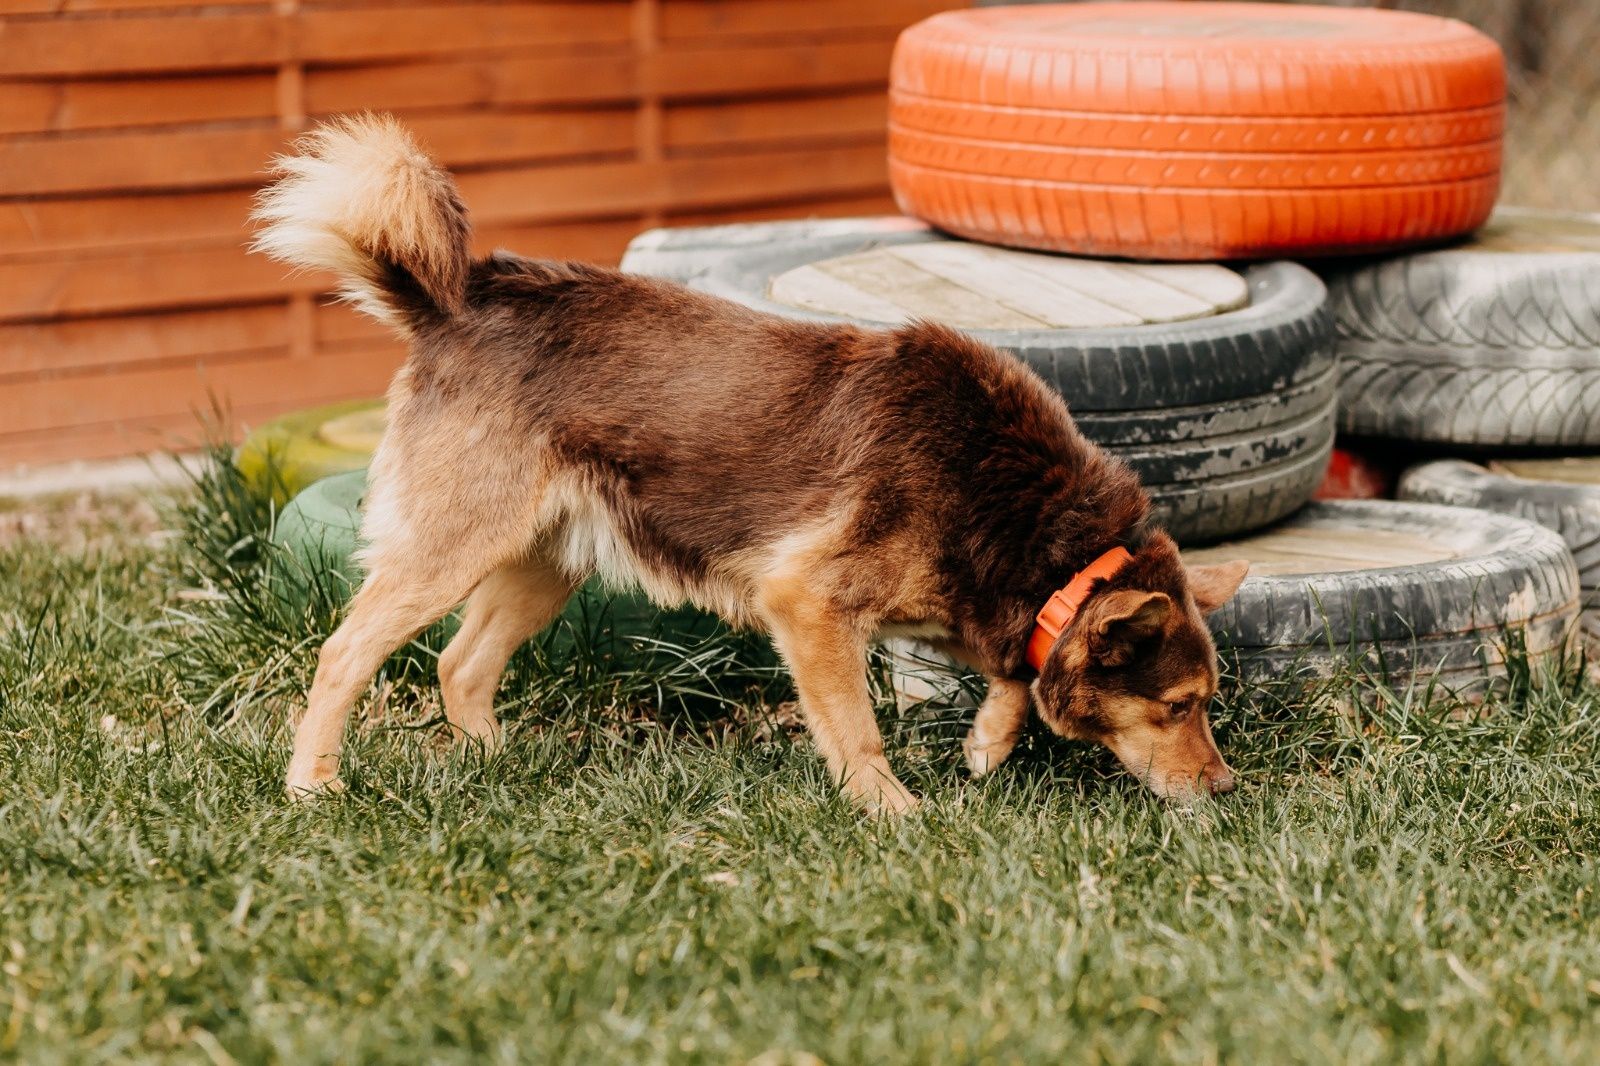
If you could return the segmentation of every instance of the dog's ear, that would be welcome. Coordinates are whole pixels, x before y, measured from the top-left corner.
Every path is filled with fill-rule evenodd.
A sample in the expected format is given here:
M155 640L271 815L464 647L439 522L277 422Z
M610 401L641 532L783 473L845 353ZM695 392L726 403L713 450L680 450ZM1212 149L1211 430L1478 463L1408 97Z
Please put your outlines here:
M1163 629L1173 606L1172 600L1164 593L1139 590L1120 590L1104 593L1094 599L1091 617L1087 619L1090 656L1102 666L1119 666L1125 664L1132 656L1135 645L1156 635Z
M1243 559L1225 563L1187 568L1188 581L1191 593L1197 607L1203 615L1210 615L1231 599L1247 575L1250 564Z

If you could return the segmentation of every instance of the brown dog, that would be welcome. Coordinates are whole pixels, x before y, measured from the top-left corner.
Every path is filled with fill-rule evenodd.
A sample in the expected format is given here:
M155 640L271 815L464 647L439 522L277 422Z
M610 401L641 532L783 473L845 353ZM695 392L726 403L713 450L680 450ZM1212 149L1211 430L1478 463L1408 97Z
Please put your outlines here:
M286 779L295 796L336 789L341 740L351 705L392 650L465 600L465 623L439 661L447 719L460 734L490 746L500 738L492 698L509 655L556 616L577 585L594 572L617 584L638 584L659 604L692 601L735 624L767 630L791 670L809 728L836 781L865 808L900 811L915 803L886 763L866 679L865 652L877 635L919 635L985 672L991 686L966 745L972 771L984 774L1009 754L1032 704L1055 733L1104 743L1144 782L1163 796L1228 791L1233 781L1211 738L1205 709L1218 684L1214 649L1201 615L1223 604L1244 577L1245 563L1185 570L1168 535L1147 525L1148 499L1129 470L1080 436L1063 401L1014 359L937 324L886 331L808 324L768 316L671 284L577 263L469 254L469 222L452 180L390 118L366 117L330 123L308 136L261 199L259 249L285 262L339 274L346 298L406 336L411 353L389 389L389 426L371 469L362 558L369 575L322 653ZM1040 608L1071 576L1115 545L1133 554L1110 578L1093 583L1087 601L1034 669L1026 654Z

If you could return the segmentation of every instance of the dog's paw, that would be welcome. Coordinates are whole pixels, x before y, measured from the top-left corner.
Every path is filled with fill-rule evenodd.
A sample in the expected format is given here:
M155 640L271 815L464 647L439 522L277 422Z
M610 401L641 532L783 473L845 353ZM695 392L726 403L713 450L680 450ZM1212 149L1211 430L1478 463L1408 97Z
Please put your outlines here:
M499 753L505 745L504 732L496 723L469 730L451 723L444 732L452 749L469 752L487 759Z
M845 788L852 801L865 812L874 815L899 816L916 809L920 802L889 768L886 762L868 763L845 778Z
M864 800L864 809L867 813L880 816L897 817L906 815L916 810L920 805L921 801L907 791L897 780L894 788L885 788L869 799Z
M1009 756L1014 746L1012 742L1007 741L983 743L975 729L967 735L963 742L963 751L967 767L974 778L981 778L992 771Z
M345 792L345 784L335 773L298 773L291 771L285 782L285 791L290 799L297 802L304 802L320 798L336 796Z

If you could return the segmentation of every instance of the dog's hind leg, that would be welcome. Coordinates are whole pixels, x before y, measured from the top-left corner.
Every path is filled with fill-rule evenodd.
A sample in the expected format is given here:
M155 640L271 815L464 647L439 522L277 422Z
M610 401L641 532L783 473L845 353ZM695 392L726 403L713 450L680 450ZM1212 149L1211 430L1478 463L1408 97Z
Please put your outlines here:
M439 659L439 673L447 720L459 737L481 743L490 751L499 744L500 729L492 702L505 666L518 647L553 621L576 589L576 583L555 565L538 559L504 565L484 579L468 598L463 626Z
M917 802L889 767L875 717L866 671L867 637L823 600L786 580L768 583L761 604L770 632L794 679L807 726L832 775L851 800L871 812L900 813L915 807Z
M385 459L391 444L387 437L375 463L362 531L369 543L362 553L369 575L354 597L343 622L322 647L306 711L297 728L286 783L289 793L296 796L339 790L340 749L351 706L386 658L396 649L462 602L484 578L523 552L536 531L527 523L537 502L537 486L530 478L517 483L508 477L484 476L464 482L448 468L413 462L403 480Z
M963 744L967 764L973 776L982 776L995 768L1010 755L1026 722L1031 703L1031 695L1028 685L1019 681L991 678L988 693Z
M378 563L351 602L346 618L322 647L306 711L297 728L286 783L288 792L297 798L342 789L337 775L343 736L351 706L386 658L395 650L460 603L483 575L460 564L465 555L451 559L397 560L391 556Z

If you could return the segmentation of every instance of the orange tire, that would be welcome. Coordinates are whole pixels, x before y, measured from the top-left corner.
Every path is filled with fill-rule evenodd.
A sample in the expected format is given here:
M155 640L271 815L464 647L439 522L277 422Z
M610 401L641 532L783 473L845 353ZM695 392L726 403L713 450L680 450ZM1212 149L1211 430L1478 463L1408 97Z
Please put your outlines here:
M1474 229L1486 219L1498 190L1504 105L1503 60L1494 42L1459 22L1402 12L1238 3L1133 2L996 8L939 14L904 31L895 51L891 95L890 176L901 209L961 236L1016 246L1114 256L1193 259L1348 253L1433 241Z

